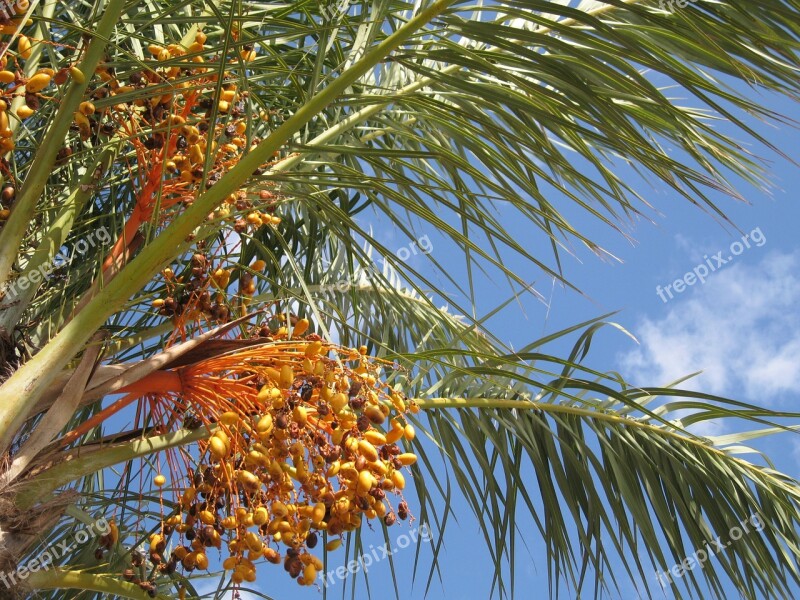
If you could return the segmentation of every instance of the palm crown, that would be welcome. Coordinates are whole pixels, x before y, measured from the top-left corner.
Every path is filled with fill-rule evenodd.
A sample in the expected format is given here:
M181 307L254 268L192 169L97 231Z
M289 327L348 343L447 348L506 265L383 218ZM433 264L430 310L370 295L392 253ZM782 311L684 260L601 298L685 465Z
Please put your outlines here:
M27 574L18 589L63 597L66 588L133 598L194 594L193 577L221 556L225 586L251 581L257 557L283 564L299 582L310 585L342 535L361 544L363 521L390 527L411 512L441 535L448 520L450 494L461 493L479 521L495 571L493 591L511 594L518 511L530 513L546 543L553 588L619 587L620 578L602 576L616 555L634 552L626 573L646 596L652 591L652 566L663 569L755 514L764 528L671 587L676 596L720 592L727 578L747 597L788 596L797 580L798 486L792 478L739 458L740 442L789 430L792 414L670 387L632 388L617 375L594 371L582 361L605 316L512 350L474 314L477 272L504 277L515 299L537 290L507 265L510 257L525 259L565 286L560 257L580 246L606 257L589 228L572 225L568 212L620 231L623 219L644 215L650 205L619 169L621 165L723 218L707 194L721 190L736 197L725 175L763 184L759 160L710 124L718 114L766 145L745 118L785 119L727 87L733 80L796 97L800 6L793 0L668 3L651 1L345 2L61 2L20 0L2 24L4 94L0 114L3 223L0 238L2 396L0 438L6 456L0 517L2 571L12 570L100 514L115 518L95 548L80 547L58 559L61 566ZM364 215L384 218L421 255L434 230L464 257L465 282L429 253L430 268L469 300L440 309L428 292L437 286L381 241ZM715 419L742 419L756 430L701 439L683 428ZM565 359L550 354L547 345L572 336L575 347ZM505 229L512 218L530 225L531 240L520 240ZM402 500L409 465L417 475Z

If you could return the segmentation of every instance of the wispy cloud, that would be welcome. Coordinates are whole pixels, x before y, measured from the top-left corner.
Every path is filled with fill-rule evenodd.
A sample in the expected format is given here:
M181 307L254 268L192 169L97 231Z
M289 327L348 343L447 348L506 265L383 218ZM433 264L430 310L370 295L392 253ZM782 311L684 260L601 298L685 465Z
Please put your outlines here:
M788 392L795 392L800 386L800 301L800 254L769 253L757 264L737 264L717 274L702 287L698 287L669 305L663 317L644 319L634 331L642 345L620 357L621 368L638 384L664 384L701 369L703 374L683 385L700 391L766 403L777 402Z

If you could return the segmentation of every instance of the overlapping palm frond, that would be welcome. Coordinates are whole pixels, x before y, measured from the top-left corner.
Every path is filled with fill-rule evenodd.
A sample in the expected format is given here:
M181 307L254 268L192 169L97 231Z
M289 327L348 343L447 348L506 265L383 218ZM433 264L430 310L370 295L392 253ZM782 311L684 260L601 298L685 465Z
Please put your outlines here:
M443 368L452 374L436 384L430 399L421 401L425 416L419 424L428 437L419 447L424 466L419 482L428 482L438 477L436 488L420 483L416 489L439 524L445 522L447 485L441 480L443 469L454 486L461 489L481 525L495 568L494 582L501 595L514 590L514 557L521 551L519 521L533 522L545 544L553 594L563 578L571 589L601 596L631 579L641 597L649 597L675 582L675 597L723 596L728 577L746 597L791 597L799 579L796 512L800 491L795 480L772 469L768 462L760 466L742 459L740 454L755 451L739 444L762 435L796 430L780 423L791 423L799 416L673 388L631 388L616 376L597 373L571 360L580 359L601 322L597 322L579 340L571 357L562 364L536 348L496 358L471 356L475 367ZM719 569L686 570L684 580L668 574L670 568L701 550L715 549L715 540L726 543ZM718 437L701 437L688 432L683 428L714 420L740 428L757 425L766 427ZM752 517L748 535L735 538L735 550L729 533ZM626 557L626 572L621 574L617 557ZM431 444L438 448L438 454L425 451ZM660 582L652 574L664 573Z

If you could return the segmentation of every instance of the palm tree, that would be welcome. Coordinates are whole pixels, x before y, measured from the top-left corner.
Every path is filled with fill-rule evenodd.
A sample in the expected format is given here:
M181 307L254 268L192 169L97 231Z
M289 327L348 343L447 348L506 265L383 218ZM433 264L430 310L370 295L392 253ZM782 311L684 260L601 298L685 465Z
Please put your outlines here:
M514 300L536 289L506 265L510 257L523 258L565 286L561 255L583 246L602 257L606 252L566 218L575 209L616 230L649 209L640 189L619 175L620 164L723 219L707 194L720 190L736 197L724 174L762 184L759 160L710 124L720 115L763 143L744 118L789 121L730 88L732 82L798 97L800 5L796 0L659 2L654 0L423 1L227 2L19 0L2 13L2 202L0 241L2 365L0 448L5 459L0 500L0 573L15 573L14 592L57 598L83 589L83 597L191 597L205 569L220 567L220 589L253 581L256 558L282 563L301 584L313 585L323 557L339 565L341 536L355 554L366 539L365 520L387 529L410 512L441 536L451 515L450 496L461 494L478 519L494 571L493 592L512 595L518 515L529 513L546 545L553 589L614 591L627 578L647 597L655 591L652 569L664 570L755 514L764 526L759 535L744 536L714 563L668 583L675 597L717 595L731 582L746 598L787 597L798 582L800 491L793 478L740 457L741 442L794 429L793 414L671 387L638 388L583 363L593 337L606 323L605 316L511 350L484 322L474 314L479 272L506 278ZM452 264L429 253L430 266L470 300L438 309L429 277L394 254L361 216L381 216L422 254L434 231L463 255L466 282L451 274ZM745 422L751 430L715 438L697 437L684 427L714 420ZM105 517L96 541L54 551ZM511 219L524 220L535 234L521 241L505 230ZM14 571L47 552L56 566ZM572 337L575 349L564 359L547 349ZM623 576L605 573L620 554L630 559ZM408 465L415 474L407 503L401 499ZM427 584L436 573L437 543ZM386 257L375 269L372 252Z

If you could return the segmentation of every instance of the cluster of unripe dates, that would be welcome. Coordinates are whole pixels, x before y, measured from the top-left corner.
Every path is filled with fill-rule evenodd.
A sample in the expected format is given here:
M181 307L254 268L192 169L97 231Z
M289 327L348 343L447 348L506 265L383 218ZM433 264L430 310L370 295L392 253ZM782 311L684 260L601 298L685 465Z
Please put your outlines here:
M309 324L304 318L295 323L291 340L271 343L269 357L255 349L237 357L246 370L240 378L253 393L238 391L238 401L228 403L224 412L210 416L207 401L203 409L194 412L192 427L214 426L213 434L200 445L200 460L184 482L174 481L172 487L178 489L177 511L163 520L161 529L150 537L149 559L164 572L203 570L209 568L209 552L216 548L225 554L222 564L236 584L255 581L258 560L279 564L301 585L313 585L323 564L313 551L326 537L325 550L336 550L344 533L360 528L365 521L381 519L387 527L409 517L409 509L401 494L406 485L405 468L415 463L418 458L402 446L415 438L415 431L404 415L419 408L380 380L380 365L366 356L366 348L347 349L325 342L313 333L302 336ZM159 473L154 480L156 487L167 485L167 478ZM167 553L169 539L174 535L181 537ZM390 497L401 496L395 506Z

